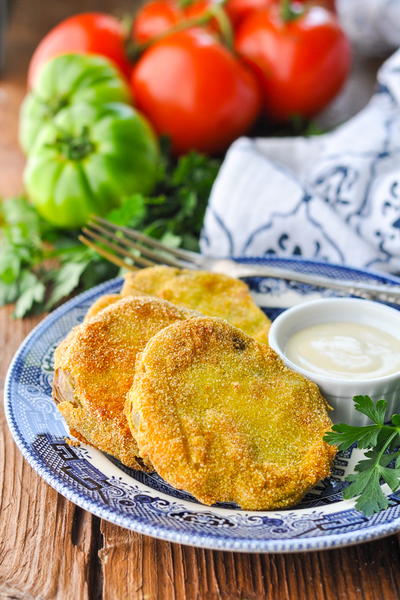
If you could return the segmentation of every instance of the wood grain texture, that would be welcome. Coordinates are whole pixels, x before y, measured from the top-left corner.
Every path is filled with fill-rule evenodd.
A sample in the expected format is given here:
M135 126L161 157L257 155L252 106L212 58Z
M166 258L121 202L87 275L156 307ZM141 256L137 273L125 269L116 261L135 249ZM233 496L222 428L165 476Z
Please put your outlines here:
M400 566L399 541L395 536L375 542L343 549L304 554L282 555L240 554L202 550L151 539L102 522L103 546L100 553L103 568L104 600L128 598L132 600L186 599L191 600L274 600L350 600L354 599L373 600L398 600L400 596L400 583L396 574ZM121 578L121 572L127 576Z
M396 600L400 599L400 557L398 536L345 549L294 555L235 554L209 551L176 545L139 535L100 520L75 506L51 489L26 463L12 441L0 408L0 600L22 599L59 600L254 600ZM0 194L14 194L21 190L23 159L17 144L17 127L18 105L24 93L24 83L27 63L33 48L44 32L60 19L76 11L91 10L115 10L118 6L112 0L50 1L19 0L15 3L13 17L9 31L7 68L0 81ZM10 308L0 309L0 383L2 387L9 362L20 342L38 320L13 321ZM131 2L119 0L118 8L128 8Z
M0 593L6 598L88 598L91 553L93 542L92 516L84 512L79 527L75 526L77 508L44 483L27 464L13 442L7 428L3 411L1 409L0 420L1 435L0 443ZM6 368L16 348L35 323L33 319L29 321L12 321L10 307L0 310L0 379L3 387Z

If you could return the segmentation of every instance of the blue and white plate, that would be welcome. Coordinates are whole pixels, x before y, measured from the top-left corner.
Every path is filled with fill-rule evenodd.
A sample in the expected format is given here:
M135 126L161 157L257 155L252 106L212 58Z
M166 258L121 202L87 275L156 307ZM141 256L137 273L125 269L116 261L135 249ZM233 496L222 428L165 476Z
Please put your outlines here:
M292 552L337 547L367 541L400 531L400 492L390 494L390 507L368 519L353 508L355 502L341 499L345 475L351 472L360 452L354 448L337 456L330 478L319 483L298 506L286 510L266 511L242 511L236 505L223 504L210 507L202 505L187 493L173 488L155 474L146 474L128 469L115 460L89 446L72 447L64 440L68 433L64 422L51 398L52 365L54 349L73 326L81 322L87 309L99 295L119 292L121 280L112 280L78 296L60 307L39 324L22 344L10 367L6 383L5 402L9 426L18 446L32 467L54 488L74 503L100 517L132 530L170 541L207 548L252 552ZM248 281L257 302L272 319L288 306L322 296L334 296L334 292L319 289L306 285L265 278L255 278ZM271 264L332 277L359 281L400 283L397 279L353 269L308 261L270 258L257 261L266 264Z

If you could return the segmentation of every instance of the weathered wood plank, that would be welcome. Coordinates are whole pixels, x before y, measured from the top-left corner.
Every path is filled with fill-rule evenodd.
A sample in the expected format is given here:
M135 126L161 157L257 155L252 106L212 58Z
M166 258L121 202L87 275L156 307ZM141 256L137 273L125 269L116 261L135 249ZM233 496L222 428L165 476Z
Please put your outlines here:
M13 441L6 425L4 413L1 406L0 418L0 589L4 597L56 599L64 599L69 591L71 597L89 599L90 579L90 563L94 541L92 516L84 512L78 525L74 517L78 509L48 486L30 467L23 458ZM35 320L17 321L11 320L11 308L0 309L0 380L3 385L6 369L16 348L34 324Z
M323 552L283 555L238 554L195 549L148 538L103 522L101 529L103 536L103 546L100 552L104 584L104 600L124 599L128 597L132 600L184 599L193 600L258 600L264 598L274 600L348 600L352 599L375 600L397 600L400 596L400 584L396 574L400 566L399 540L396 536L362 545Z

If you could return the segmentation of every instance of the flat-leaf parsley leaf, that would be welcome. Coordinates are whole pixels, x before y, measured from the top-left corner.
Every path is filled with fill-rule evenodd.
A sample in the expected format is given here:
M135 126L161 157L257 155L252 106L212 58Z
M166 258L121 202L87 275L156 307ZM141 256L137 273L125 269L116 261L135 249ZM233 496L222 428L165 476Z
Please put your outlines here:
M343 495L346 499L357 497L355 507L367 516L369 516L388 507L388 499L381 490L381 483L387 483L393 492L400 488L400 414L391 415L391 424L385 424L387 401L382 399L374 403L369 396L355 396L353 400L357 411L369 417L373 424L359 427L343 424L337 424L332 427L332 431L325 434L324 440L330 444L335 445L341 450L346 450L355 443L362 449L368 449L363 460L359 461L355 468L355 472L345 478L350 484L344 491Z

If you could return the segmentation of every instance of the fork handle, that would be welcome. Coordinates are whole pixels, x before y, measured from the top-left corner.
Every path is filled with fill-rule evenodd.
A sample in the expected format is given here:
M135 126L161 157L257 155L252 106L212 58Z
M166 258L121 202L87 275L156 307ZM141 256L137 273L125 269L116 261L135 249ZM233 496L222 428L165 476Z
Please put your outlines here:
M230 260L222 259L214 262L213 266L213 270L218 272L228 274L237 277L269 277L294 281L344 292L348 294L358 296L364 298L400 304L400 286L384 284L357 283L353 281L339 280L318 275L291 270L277 267L261 265L251 265Z

